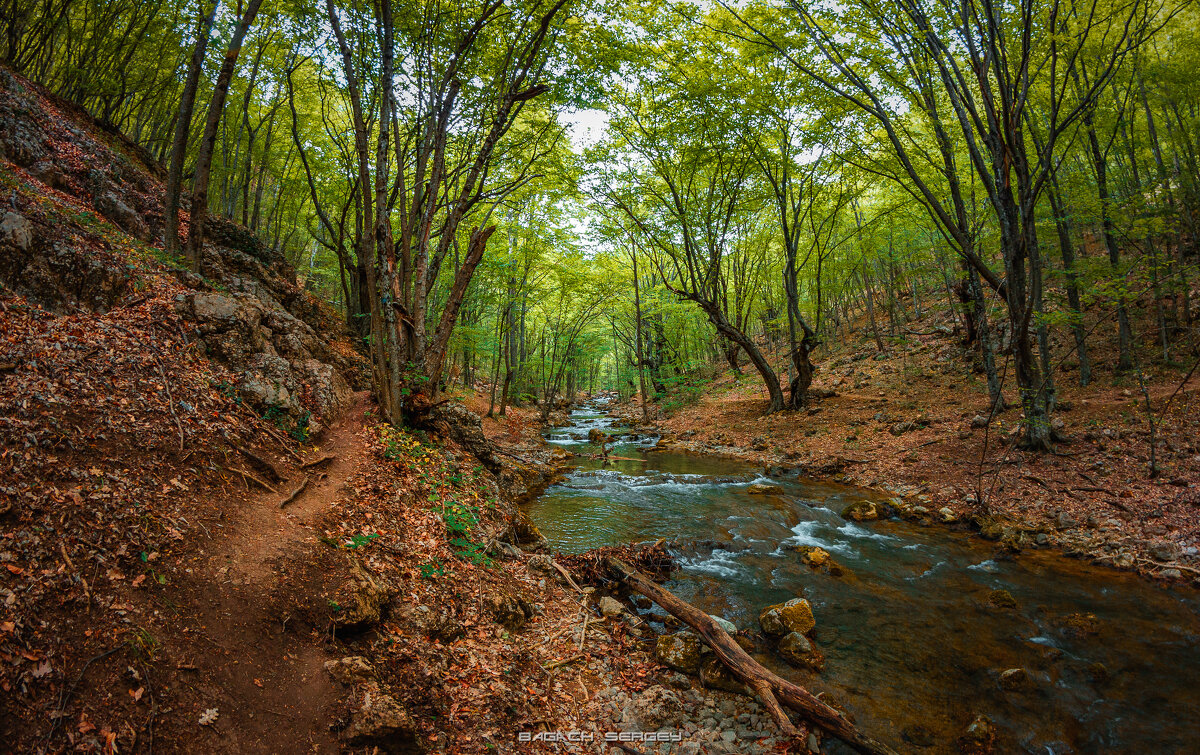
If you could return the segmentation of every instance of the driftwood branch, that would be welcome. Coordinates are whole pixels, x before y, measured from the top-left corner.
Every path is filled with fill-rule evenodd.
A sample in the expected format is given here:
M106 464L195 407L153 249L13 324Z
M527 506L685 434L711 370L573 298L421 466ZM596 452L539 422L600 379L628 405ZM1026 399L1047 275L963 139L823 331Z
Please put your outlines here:
M794 734L797 730L781 708L785 706L802 714L810 721L844 742L858 752L870 755L897 755L893 749L862 732L837 711L803 688L776 675L761 666L716 623L711 616L680 599L619 559L611 556L606 562L620 580L631 589L651 599L665 610L697 631L718 657L735 676L758 694L783 731Z

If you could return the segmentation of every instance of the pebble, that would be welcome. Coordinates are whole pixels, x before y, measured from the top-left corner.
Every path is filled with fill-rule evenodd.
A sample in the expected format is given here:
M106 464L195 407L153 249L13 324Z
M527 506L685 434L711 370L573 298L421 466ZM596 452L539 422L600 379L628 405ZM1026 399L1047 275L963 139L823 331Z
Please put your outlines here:
M737 734L731 730L725 730L721 732L720 736L723 741L727 743L731 743L737 738Z

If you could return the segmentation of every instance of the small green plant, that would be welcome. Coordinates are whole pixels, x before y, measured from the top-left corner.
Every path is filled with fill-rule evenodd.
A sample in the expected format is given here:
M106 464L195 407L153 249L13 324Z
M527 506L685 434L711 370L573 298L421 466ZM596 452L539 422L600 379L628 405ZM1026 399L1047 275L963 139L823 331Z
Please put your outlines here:
M367 545L373 540L379 537L378 533L365 534L358 534L353 535L348 542L343 545L347 550L356 550Z
M493 563L492 558L487 554L482 545L460 537L451 540L450 544L456 547L455 555L459 558L478 566L483 566L490 567Z
M439 560L435 558L432 562L419 565L419 570L424 578L429 579L434 579L445 574L445 570L442 566Z
M145 628L140 626L135 628L127 643L131 651L136 658L147 661L153 660L159 645L159 641Z

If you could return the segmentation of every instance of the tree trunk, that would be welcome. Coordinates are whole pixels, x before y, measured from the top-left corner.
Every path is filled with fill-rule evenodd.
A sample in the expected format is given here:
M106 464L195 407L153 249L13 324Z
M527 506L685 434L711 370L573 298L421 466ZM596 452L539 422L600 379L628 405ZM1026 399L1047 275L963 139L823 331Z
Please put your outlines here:
M187 249L188 265L195 272L200 272L204 233L204 223L207 212L209 183L213 153L225 102L243 41L259 10L262 0L250 0L236 28L233 36L225 52L223 63L215 83L197 159L191 202L191 221Z
M177 114L170 154L170 164L167 181L164 214L164 250L168 256L174 254L178 246L178 220L180 189L183 168L200 75L202 70L211 28L220 0L214 0L212 9L206 17L200 4L197 38L189 64Z

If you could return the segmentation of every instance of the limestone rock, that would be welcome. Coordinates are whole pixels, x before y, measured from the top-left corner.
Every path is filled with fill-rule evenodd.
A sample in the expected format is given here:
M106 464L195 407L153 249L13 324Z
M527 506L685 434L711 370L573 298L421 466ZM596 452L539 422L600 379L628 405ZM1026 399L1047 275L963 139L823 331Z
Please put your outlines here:
M738 631L736 625L724 618L714 615L709 616L726 632L731 635L735 635Z
M698 674L702 651L704 645L698 636L689 632L660 636L657 641L655 651L655 657L660 663L682 672L690 674Z
M803 598L794 598L784 603L773 605L766 608L760 613L759 620L763 632L769 636L781 637L791 632L806 634L815 627L815 620L809 602Z
M1018 608L1018 603L1008 590L998 589L992 591L988 596L988 603L997 608L1013 609Z
M361 707L351 715L351 722L342 735L351 747L377 746L389 753L417 753L422 752L416 740L414 724L409 714L397 700L375 688L366 691Z
M714 656L706 656L700 663L700 680L707 687L745 695L749 694L745 685L735 677L723 663Z
M677 693L659 685L654 685L633 696L624 708L622 718L644 731L655 731L661 728L678 725L684 716L684 705Z
M613 618L621 616L625 612L625 608L620 602L613 598L608 596L603 596L598 602L598 607L601 615L607 618Z
M339 597L349 592L350 597L348 605L338 600L339 609L334 613L333 622L338 629L352 632L363 631L379 623L390 598L390 590L384 585L376 581L363 571L359 570L359 578L345 585L338 593Z
M350 656L339 659L329 660L324 665L325 670L338 682L347 685L361 681L367 681L375 677L375 671L372 665L364 658L360 656Z
M959 750L965 755L983 755L992 752L995 738L995 729L990 719L983 715L977 715L958 740Z
M29 220L19 213L10 211L5 213L0 221L0 244L9 244L23 251L28 251L33 241L33 227Z
M503 593L494 593L486 599L494 621L512 632L517 631L523 627L534 614L532 605L522 596Z
M447 606L406 605L393 610L395 619L407 625L417 634L445 642L450 642L463 636L465 631L461 623Z
M831 562L831 557L829 553L820 547L814 546L799 546L795 548L800 554L800 560L807 565L813 568L818 568Z
M132 208L112 191L107 191L95 197L93 204L98 212L107 219L112 221L129 234L142 241L149 241L151 237L150 229L139 213Z
M1002 688L1009 691L1018 691L1024 689L1029 686L1030 679L1026 670L1022 668L1011 668L1000 673L999 678L999 683Z

